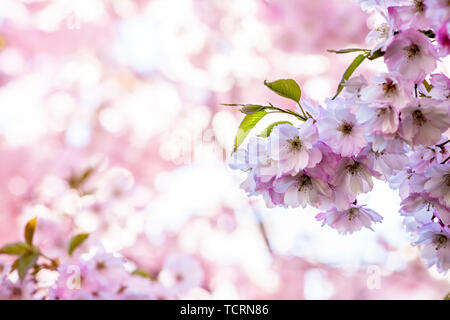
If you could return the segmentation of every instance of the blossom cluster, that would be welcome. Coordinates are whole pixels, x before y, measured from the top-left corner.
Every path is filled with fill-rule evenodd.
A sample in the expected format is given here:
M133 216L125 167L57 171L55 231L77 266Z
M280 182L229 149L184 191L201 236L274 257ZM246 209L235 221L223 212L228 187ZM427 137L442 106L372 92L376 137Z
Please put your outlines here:
M321 210L316 219L344 234L367 228L372 229L373 224L381 222L384 217L358 202L358 196L372 191L375 179L387 182L393 190L398 190L402 201L400 214L405 217L406 228L415 235L414 245L422 245L422 255L428 267L435 265L439 271L446 272L450 267L450 148L448 133L450 125L450 80L445 74L435 71L439 62L446 58L449 52L450 7L448 1L431 0L395 1L360 0L361 7L384 20L367 35L368 44L376 43L372 49L345 49L331 52L339 54L361 52L344 74L335 96L325 100L323 106L301 96L300 88L292 79L264 83L279 95L297 102L297 111L270 106L243 105L241 111L247 115L239 127L232 159L230 163L232 168L246 171L248 176L241 186L250 195L262 195L268 207L278 206L295 208L309 205ZM294 121L280 121L272 124L257 136L250 137L246 149L238 148L243 139L259 120L267 114L280 112L292 116ZM363 75L351 77L355 69L365 60L373 60L383 57L387 70L367 81Z

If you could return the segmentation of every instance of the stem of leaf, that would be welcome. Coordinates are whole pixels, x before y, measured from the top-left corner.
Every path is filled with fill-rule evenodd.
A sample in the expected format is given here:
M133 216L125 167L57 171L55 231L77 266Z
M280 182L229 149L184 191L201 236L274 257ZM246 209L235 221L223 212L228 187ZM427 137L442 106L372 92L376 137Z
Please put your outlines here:
M296 112L291 110L283 109L276 107L271 104L270 105L271 109L277 110L279 113L283 113L288 114L295 116L300 120L305 122L307 119L307 117L305 113L304 116L301 115ZM303 114L304 112L302 108Z

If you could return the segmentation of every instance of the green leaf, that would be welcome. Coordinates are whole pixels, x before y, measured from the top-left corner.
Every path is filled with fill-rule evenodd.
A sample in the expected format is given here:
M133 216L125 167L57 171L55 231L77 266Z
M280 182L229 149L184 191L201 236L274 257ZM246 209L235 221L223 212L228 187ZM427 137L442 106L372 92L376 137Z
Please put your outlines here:
M258 136L261 137L269 137L274 127L280 124L288 124L292 125L292 123L288 121L280 121L273 123L264 129Z
M429 84L424 78L423 83L423 84L427 91L430 92L433 87L431 84Z
M445 298L444 296L444 300L450 300L450 293L449 292L446 296Z
M371 52L370 51L369 49L353 48L347 48L349 49L333 50L326 50L329 52L338 54L342 54L361 51L367 52Z
M77 247L78 247L88 238L89 234L87 233L82 233L74 236L70 239L68 244L68 248L67 250L69 255L73 255L72 254Z
M29 269L33 267L36 263L37 260L39 256L39 253L28 253L30 254L25 254L20 257L18 261L18 265L17 270L18 268L19 277L22 281L24 279Z
M235 139L234 148L233 152L235 152L245 139L248 134L251 130L267 113L266 111L262 110L260 111L246 115L244 119L242 121L238 129Z
M24 234L26 242L31 246L32 246L32 243L35 230L37 221L37 217L35 217L32 219L26 224Z
M249 104L247 104L243 106L240 111L245 114L250 114L255 113L259 111L263 110L266 108L265 106Z
M0 254L19 255L20 255L31 252L31 247L27 244L23 242L19 242L15 243L7 244L0 249Z
M276 93L281 96L292 100L298 103L301 97L301 90L299 86L294 80L290 79L281 79L283 80L279 80L272 82L270 82L264 81L264 84L269 88Z
M354 59L354 60L346 70L343 75L337 89L337 91L335 95L332 99L335 99L343 89L343 83L350 78L350 77L358 66L363 62L366 57L365 55L361 54Z

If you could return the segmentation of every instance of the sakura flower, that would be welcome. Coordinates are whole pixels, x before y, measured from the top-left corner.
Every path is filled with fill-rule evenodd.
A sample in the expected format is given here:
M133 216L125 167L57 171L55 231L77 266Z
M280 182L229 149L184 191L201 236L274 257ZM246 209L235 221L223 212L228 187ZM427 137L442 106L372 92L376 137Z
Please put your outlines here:
M397 72L403 76L403 77L416 83L422 82L426 75L433 71L436 67L437 52L427 37L420 32L414 29L407 29L395 35L394 37L387 47L384 57L385 62L390 72Z
M441 137L441 134L447 130L449 126L450 120L447 109L448 101L441 102L433 99L416 99L416 100L407 105L401 112L401 125L400 132L401 136L416 145L430 145L438 142Z
M180 294L185 292L192 288L199 287L201 286L204 280L204 272L199 262L194 258L190 256L180 255L172 255L167 258L161 271L158 276L160 282L167 287L172 288L175 293Z
M432 88L429 93L430 96L435 99L442 100L449 99L450 97L450 79L443 74L432 74L430 77L430 82L433 87Z
M430 165L435 164L441 163L443 161L450 155L450 151L445 143L448 139L445 135L438 141L437 145L429 146L420 146L416 147L414 152L410 155L410 162L413 167L415 172L423 174L427 170Z
M394 35L394 31L395 31L393 18L389 16L389 17L383 12L380 13L384 21L379 24L368 33L365 40L367 44L371 44L373 42L377 43L375 47L371 50L374 52L380 49L385 52L385 47L386 45Z
M412 193L405 199L401 202L401 208L400 212L404 215L407 215L425 209L428 213L429 211L430 219L431 220L433 210L431 208L431 203L424 198L422 194L418 193Z
M380 9L385 9L390 6L398 5L406 3L407 0L357 0L360 5L362 10L367 11L382 8Z
M123 197L130 191L134 184L134 179L132 174L128 170L121 168L113 168L109 169L101 179L99 183L99 187L97 193L98 196L101 201L105 201L113 199L117 199Z
M415 245L422 245L421 255L424 260L427 267L431 267L432 265L436 265L437 269L442 272L447 271L450 267L450 234L449 229L444 227L437 223L432 222L423 226L423 227L419 229L419 237L417 241L412 244Z
M367 166L371 168L382 176L386 180L388 179L397 172L403 169L407 165L408 161L408 157L402 152L404 147L402 142L397 139L389 140L387 147L382 150L375 150L371 142L360 154L360 156L365 156L363 161Z
M400 6L393 6L388 8L389 16L393 18L394 22L394 27L397 29L415 28L416 29L427 30L430 26L429 21L426 16L426 0L410 0L408 5Z
M280 194L274 191L272 183L274 178L266 182L262 182L260 178L255 175L255 171L251 170L248 175L245 181L239 186L244 190L251 196L256 195L262 195L266 203L266 206L271 208L280 205L284 204L283 199L283 194Z
M279 170L279 163L275 160L270 157L270 144L268 139L256 137L251 137L248 146L248 162L249 168L253 168L255 176L260 178L262 182L268 182L271 178L276 176Z
M129 275L124 268L124 260L104 252L99 252L87 259L79 259L70 263L61 264L58 268L59 277L56 282L50 289L50 297L53 299L115 299L115 295L126 281Z
M345 157L357 154L363 147L367 145L367 141L364 137L364 127L357 122L355 115L348 110L342 107L335 107L330 104L331 108L322 115L323 118L319 119L318 124L319 136L334 152Z
M428 179L424 186L425 191L427 191L431 197L438 199L439 203L447 207L450 207L450 163L449 162L442 164L437 164L430 166L425 175Z
M274 180L274 189L276 192L284 194L284 200L285 204L294 207L294 208L300 206L305 207L309 204L316 207L320 207L329 202L332 194L332 191L326 182L311 176L304 172L300 172L297 176L287 176Z
M434 28L439 28L439 27L443 22L448 20L449 18L450 20L450 5L448 1L449 0L426 0L425 5L426 3L426 15L430 21L430 22Z
M319 149L314 147L314 145L318 140L317 129L313 123L313 119L310 118L298 128L288 124L281 124L275 127L270 136L271 144L271 157L276 160L278 160L279 169L278 176L280 176L284 173L295 175L298 171L308 167L313 167L322 159L322 155Z
M413 90L413 82L402 79L400 76L393 74L382 73L371 79L372 84L362 89L360 97L363 102L370 103L375 101L380 102L386 102L390 103L397 108L401 109L405 104L409 102L409 96Z
M369 133L383 133L387 134L396 132L399 124L398 112L393 106L388 103L373 103L369 104L362 105L358 111L357 115L358 121L367 127Z
M443 23L442 25L439 29L436 35L436 38L439 45L439 56L443 57L447 56L450 52L450 35L449 37L450 29L450 19Z
M360 159L356 160L349 158L342 159L331 182L336 188L336 190L341 191L348 196L349 203L355 200L357 194L369 192L373 187L373 182L372 177L380 175L374 171L363 162L364 158L362 156Z
M450 226L450 209L448 208L435 203L434 202L433 206L435 209L434 215L443 223L448 226Z
M361 229L365 227L373 231L371 227L372 223L381 222L383 218L379 214L372 210L359 205L352 205L352 207L346 210L339 210L335 208L317 215L316 219L320 221L323 220L322 226L327 225L335 229L342 234L352 233Z
M0 281L0 300L31 300L35 299L35 293L36 289L35 287L35 283L31 278L27 278L23 281L12 281L8 279L4 279L3 281Z
M345 81L342 85L344 88L344 93L346 97L351 98L360 98L360 93L363 88L367 86L367 81L363 75L359 75L351 78Z

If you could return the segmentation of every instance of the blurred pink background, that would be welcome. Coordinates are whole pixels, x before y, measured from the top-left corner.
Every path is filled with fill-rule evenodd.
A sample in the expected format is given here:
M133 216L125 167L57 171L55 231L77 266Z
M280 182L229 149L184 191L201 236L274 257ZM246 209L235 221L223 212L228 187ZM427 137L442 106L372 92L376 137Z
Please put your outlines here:
M169 255L189 255L199 261L205 273L201 288L186 293L186 298L268 299L442 299L450 289L450 278L425 267L418 257L418 249L411 247L397 211L399 206L398 196L381 182L366 199L370 207L383 214L385 221L374 228L375 232L364 230L349 236L342 236L314 221L314 209L267 209L259 198L248 199L239 186L244 176L229 169L225 161L231 150L235 133L242 115L221 103L274 103L290 106L263 87L263 81L291 77L301 84L303 95L319 101L331 95L353 56L328 54L326 50L364 46L368 18L354 1L326 0L76 0L1 0L0 9L0 245L17 240L27 219L36 215L59 221L59 215L71 215L77 229L96 233L106 249L119 252L156 273ZM59 197L58 183L84 171L89 164L100 162L107 167L121 167L132 172L140 206L138 211L120 208L120 214L105 216L57 208L66 208L65 198ZM368 78L383 63L376 61L359 69ZM41 238L54 231L42 227Z

